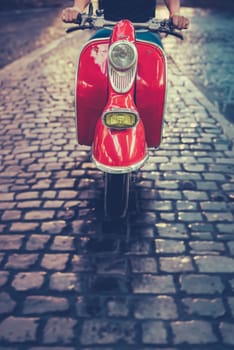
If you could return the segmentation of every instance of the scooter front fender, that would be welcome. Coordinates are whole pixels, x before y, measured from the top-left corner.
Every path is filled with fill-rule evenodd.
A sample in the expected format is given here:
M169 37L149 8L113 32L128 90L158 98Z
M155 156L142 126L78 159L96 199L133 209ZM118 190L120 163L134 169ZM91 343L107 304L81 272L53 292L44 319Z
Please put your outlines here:
M105 126L100 118L97 123L92 150L93 159L97 167L101 170L108 173L125 173L138 170L148 158L146 144L144 127L141 119L135 127L122 130L112 129Z

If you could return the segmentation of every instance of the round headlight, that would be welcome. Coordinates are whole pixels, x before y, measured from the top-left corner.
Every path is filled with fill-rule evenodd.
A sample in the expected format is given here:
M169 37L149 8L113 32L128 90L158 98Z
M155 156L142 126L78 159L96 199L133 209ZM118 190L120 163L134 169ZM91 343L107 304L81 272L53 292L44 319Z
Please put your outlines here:
M126 70L133 66L133 65L136 61L137 55L137 51L135 45L126 41L122 41L120 42L116 42L112 44L109 50L109 60L113 67L119 70Z

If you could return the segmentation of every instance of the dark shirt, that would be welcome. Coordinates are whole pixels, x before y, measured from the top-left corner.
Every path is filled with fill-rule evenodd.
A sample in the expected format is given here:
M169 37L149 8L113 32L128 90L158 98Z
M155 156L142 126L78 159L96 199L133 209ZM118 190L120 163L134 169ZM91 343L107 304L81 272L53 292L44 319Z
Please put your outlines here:
M105 19L110 20L117 21L121 19L128 19L134 22L144 22L155 16L156 0L102 0L102 3L104 11L104 15Z

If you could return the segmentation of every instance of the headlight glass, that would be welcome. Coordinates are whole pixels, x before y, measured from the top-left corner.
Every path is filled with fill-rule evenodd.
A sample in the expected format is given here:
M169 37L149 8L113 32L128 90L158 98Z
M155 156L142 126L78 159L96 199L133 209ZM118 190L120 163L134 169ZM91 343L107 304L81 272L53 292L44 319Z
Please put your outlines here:
M117 42L113 44L112 45L109 50L109 59L114 68L121 70L125 70L128 69L133 66L133 65L136 61L137 55L137 51L135 45L126 41L127 42L121 41L123 42Z
M128 128L135 126L137 122L137 117L134 113L124 112L108 112L104 117L104 121L105 125L111 128L121 129Z

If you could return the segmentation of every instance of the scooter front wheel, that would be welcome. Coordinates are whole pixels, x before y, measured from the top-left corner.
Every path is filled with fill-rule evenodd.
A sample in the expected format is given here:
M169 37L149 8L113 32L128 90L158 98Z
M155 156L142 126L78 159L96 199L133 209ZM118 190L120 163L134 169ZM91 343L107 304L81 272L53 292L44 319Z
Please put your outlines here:
M121 218L125 217L127 212L128 207L129 195L130 177L130 173L119 174L115 174L105 173L105 182L104 205L105 215L110 218L114 219Z

